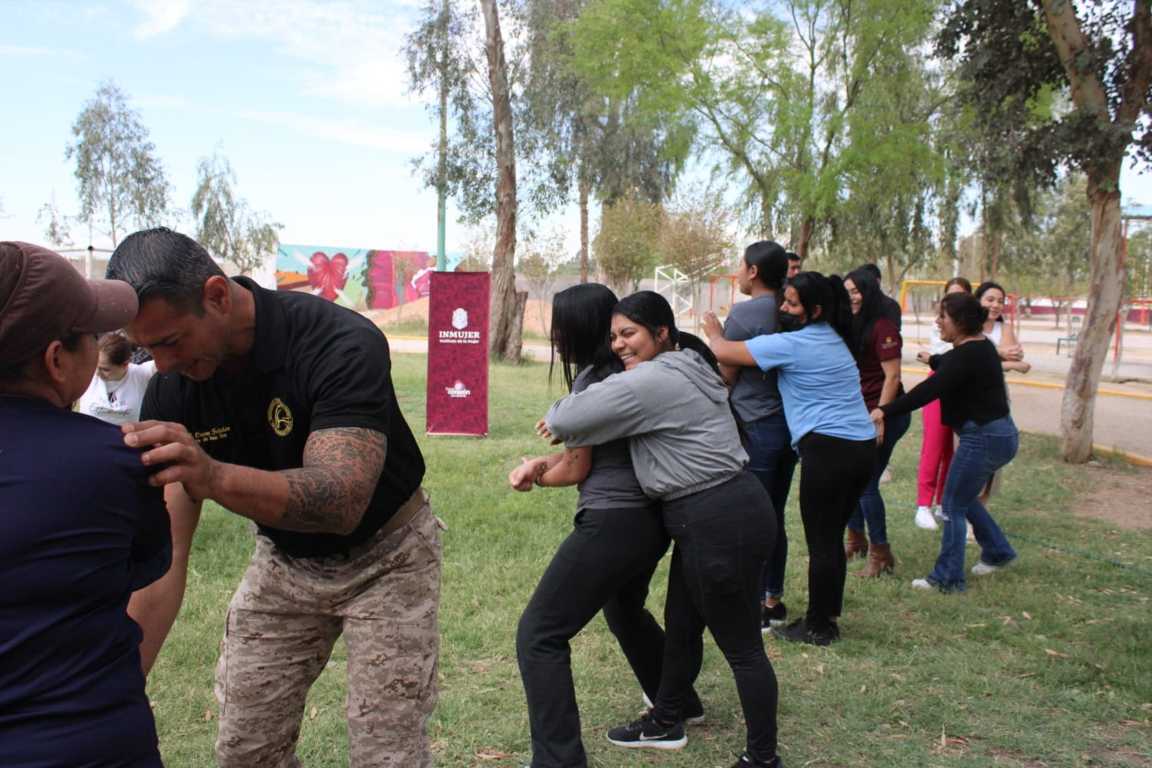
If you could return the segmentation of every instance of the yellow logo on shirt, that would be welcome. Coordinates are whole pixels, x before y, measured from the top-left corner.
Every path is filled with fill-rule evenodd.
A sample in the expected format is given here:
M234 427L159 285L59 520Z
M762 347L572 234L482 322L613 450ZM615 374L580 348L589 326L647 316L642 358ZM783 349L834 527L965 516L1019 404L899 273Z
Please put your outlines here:
M291 411L287 405L279 398L274 398L269 405L267 414L268 422L274 432L277 436L284 437L291 433L293 426L293 416Z

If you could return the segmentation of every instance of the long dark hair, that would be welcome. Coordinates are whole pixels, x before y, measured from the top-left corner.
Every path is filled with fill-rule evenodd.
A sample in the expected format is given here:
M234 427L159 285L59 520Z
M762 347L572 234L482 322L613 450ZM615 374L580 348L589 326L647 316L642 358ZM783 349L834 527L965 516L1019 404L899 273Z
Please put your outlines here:
M576 284L555 294L552 301L551 341L552 351L549 373L550 379L558 356L567 388L571 390L576 374L589 365L612 366L615 360L609 345L612 312L618 300L610 288L597 283Z
M1000 284L993 281L984 281L976 289L974 295L977 300L981 299L986 292L994 289L1000 291L1006 303L1007 301L1007 292ZM997 322L1004 322L1004 312L997 318Z
M817 271L800 272L788 282L795 290L810 322L827 322L841 337L850 348L852 347L852 318L849 299L841 277L837 275L825 276ZM814 313L817 308L821 309L819 317L813 320Z
M698 353L719 375L719 366L714 354L703 340L692 334L680 330L676 327L674 314L667 300L661 294L651 291L639 291L620 300L611 313L622 315L645 328L654 338L658 338L660 327L667 328L669 339L673 346L682 349L690 349Z
M850 272L846 279L851 280L862 297L860 311L852 316L852 342L850 346L854 356L858 359L862 356L872 337L875 322L884 315L882 301L883 296L879 283L872 270L861 267Z
M788 252L780 245L773 241L759 241L750 245L745 249L743 257L746 265L757 269L757 278L766 288L776 291L780 290L787 274L789 257Z

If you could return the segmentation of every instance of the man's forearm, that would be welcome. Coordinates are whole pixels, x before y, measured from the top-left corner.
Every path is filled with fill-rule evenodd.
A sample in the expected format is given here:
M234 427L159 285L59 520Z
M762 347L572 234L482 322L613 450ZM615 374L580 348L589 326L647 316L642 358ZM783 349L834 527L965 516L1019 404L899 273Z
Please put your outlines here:
M267 471L231 464L218 464L211 497L234 513L247 517L262 525L289 531L347 534L355 530L365 512L373 494L385 461L387 441L383 434L368 429L342 428L317 431L311 435L305 448L303 467L277 471Z

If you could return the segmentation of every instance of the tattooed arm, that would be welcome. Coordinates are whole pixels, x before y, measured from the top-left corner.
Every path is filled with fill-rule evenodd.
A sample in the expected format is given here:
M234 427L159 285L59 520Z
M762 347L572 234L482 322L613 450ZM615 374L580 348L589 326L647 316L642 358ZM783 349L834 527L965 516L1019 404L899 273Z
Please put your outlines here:
M266 471L217 461L208 456L182 425L163 422L147 422L125 426L127 444L150 448L141 455L145 465L167 465L150 477L153 485L181 483L191 500L213 499L231 511L269 527L293 531L347 534L356 529L370 502L385 461L387 442L385 434L365 428L335 428L319 430L310 434L303 453L303 466L297 469Z

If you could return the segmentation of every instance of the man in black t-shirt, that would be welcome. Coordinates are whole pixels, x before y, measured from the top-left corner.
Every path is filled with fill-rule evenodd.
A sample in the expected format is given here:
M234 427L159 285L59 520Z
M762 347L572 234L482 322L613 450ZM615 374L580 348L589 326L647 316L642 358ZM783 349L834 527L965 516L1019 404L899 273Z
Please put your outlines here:
M251 563L231 603L215 682L221 717L215 757L222 767L296 766L294 753L307 691L326 664L335 640L343 633L348 649L348 721L351 766L430 766L426 721L435 703L441 549L436 519L420 486L425 467L420 450L398 406L391 380L388 341L372 323L354 312L309 294L265 290L246 278L228 279L202 247L189 238L162 228L135 233L122 242L111 257L107 273L135 286L141 306L127 333L153 356L158 372L146 393L139 424L125 427L128 445L145 447L144 463L160 467L153 481L163 485L173 527L174 551L172 574L135 597L129 609L145 629L143 650L146 668L152 664L182 602L190 543L206 498L257 523L258 537Z

